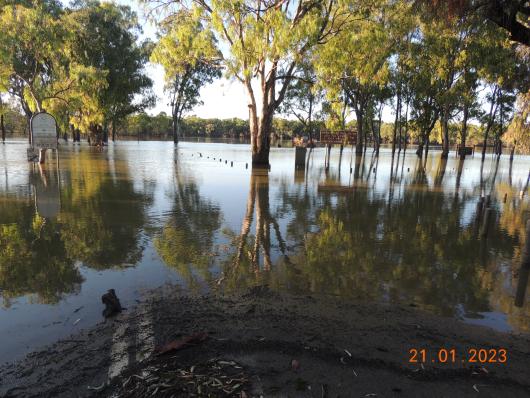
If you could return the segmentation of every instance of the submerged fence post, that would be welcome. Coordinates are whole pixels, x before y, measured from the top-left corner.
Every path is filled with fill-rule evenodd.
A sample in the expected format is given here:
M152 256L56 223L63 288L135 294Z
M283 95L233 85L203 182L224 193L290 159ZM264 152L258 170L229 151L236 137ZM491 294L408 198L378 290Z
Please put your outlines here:
M528 220L526 224L526 237L524 246L522 251L521 266L519 272L518 281L515 299L515 306L522 307L524 303L524 300L530 272L530 220Z
M296 148L295 146L295 169L300 169L305 168L306 156L307 149L305 147L301 147L297 146Z

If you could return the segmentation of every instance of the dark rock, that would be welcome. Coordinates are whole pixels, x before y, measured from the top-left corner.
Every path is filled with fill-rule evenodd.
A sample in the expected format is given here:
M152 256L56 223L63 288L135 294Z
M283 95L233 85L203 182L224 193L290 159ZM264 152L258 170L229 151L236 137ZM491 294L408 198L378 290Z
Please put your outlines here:
M103 304L107 307L104 309L102 314L106 318L110 317L119 313L123 310L123 309L114 289L110 289L109 291L102 296L102 300Z

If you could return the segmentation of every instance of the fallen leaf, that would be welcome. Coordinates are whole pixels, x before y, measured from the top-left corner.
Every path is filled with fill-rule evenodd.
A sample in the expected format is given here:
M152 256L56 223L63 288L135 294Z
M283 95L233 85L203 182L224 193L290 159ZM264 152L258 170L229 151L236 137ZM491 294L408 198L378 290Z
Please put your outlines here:
M300 367L300 362L298 360L294 359L291 362L291 366L293 370L297 371Z
M182 349L192 344L196 344L205 341L208 337L207 333L201 332L188 336L187 336L178 340L174 340L160 347L158 347L154 350L159 354L163 354L165 353Z

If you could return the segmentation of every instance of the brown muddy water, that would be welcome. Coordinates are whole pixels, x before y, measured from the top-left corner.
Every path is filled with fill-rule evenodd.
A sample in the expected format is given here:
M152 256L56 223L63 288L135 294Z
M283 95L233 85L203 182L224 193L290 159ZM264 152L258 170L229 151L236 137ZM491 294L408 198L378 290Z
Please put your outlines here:
M52 156L43 168L26 162L26 142L10 141L0 149L0 362L8 362L102 320L101 294L114 287L124 307L132 307L150 288L174 284L194 293L206 292L211 287L233 291L267 283L271 289L387 302L399 302L506 332L530 332L530 305L524 297L528 282L528 272L519 272L525 222L530 218L527 179L530 163L529 156L516 156L512 165L506 155L498 163L489 155L482 166L478 155L461 162L452 155L446 162L441 161L440 152L432 151L425 162L420 162L412 150L393 158L387 149L374 159L370 149L360 158L346 148L340 158L338 148L333 148L329 171L324 170L324 148L312 150L306 169L295 170L293 148L274 148L271 153L271 171L251 172L249 146L242 144L180 142L176 149L171 142L119 142L101 150L71 143L61 145L58 165ZM490 195L493 213L487 237L482 237L476 206L481 195Z

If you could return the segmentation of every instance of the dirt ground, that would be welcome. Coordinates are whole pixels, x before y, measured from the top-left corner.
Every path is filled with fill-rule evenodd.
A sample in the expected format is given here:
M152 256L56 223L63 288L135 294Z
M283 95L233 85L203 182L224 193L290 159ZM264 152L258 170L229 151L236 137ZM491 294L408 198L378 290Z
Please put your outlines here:
M237 296L214 293L204 296L186 296L174 288L155 291L135 308L131 308L114 318L33 354L21 361L0 367L0 397L145 397L149 396L326 397L530 397L530 336L506 334L425 313L411 306L352 302L326 297L284 295L270 291L265 285ZM506 349L507 363L469 363L461 360L470 348ZM445 364L434 361L440 348L457 350L455 363ZM411 348L427 350L426 363L409 363ZM156 352L172 341L176 345L185 341L190 342L184 348L161 354Z

